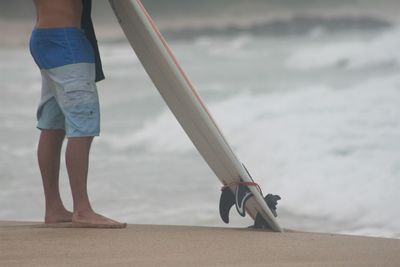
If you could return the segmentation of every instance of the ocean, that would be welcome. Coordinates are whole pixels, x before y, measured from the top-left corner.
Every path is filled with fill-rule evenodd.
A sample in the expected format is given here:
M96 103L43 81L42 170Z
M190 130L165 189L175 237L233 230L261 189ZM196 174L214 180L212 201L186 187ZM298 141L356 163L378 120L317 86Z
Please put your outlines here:
M167 21L160 17L163 32L182 66L196 87L233 149L265 193L279 194L282 198L278 205L278 220L284 228L299 230L400 238L400 104L400 28L396 21L386 20L376 15L336 14L285 16L271 20L249 19L251 15L245 16L247 11L241 13L243 23L235 21L227 15L222 22L205 24L188 23L185 27L173 20ZM102 131L92 147L89 181L89 191L95 210L113 218L135 224L168 224L214 226L225 226L219 217L218 206L221 184L205 163L168 109L119 30L116 22L107 22L107 26L97 32L107 80L98 83L102 113ZM0 93L0 220L43 220L44 203L40 175L36 160L36 148L39 131L35 129L35 114L40 92L40 74L24 44L0 46L0 74L2 85ZM72 207L67 174L63 163L60 177L61 193L67 207ZM232 209L230 227L246 227L252 223L248 217L242 218Z

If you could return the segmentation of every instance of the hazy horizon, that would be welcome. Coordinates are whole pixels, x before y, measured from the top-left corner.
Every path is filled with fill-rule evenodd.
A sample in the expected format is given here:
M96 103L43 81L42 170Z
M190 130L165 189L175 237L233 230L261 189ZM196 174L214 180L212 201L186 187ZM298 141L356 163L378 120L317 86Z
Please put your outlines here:
M165 1L153 0L141 0L153 16L165 19L177 14L182 17L195 17L224 16L246 14L263 14L271 16L281 12L290 11L294 15L308 12L317 15L323 15L330 12L335 13L347 13L363 15L380 15L390 20L396 19L398 11L400 7L400 1L392 0L372 1L374 0L353 0L349 1L341 0L325 0L321 1L305 0L249 0L245 1L235 0L205 0L201 1L187 0L169 0ZM33 1L21 0L15 0L11 1L0 1L0 19L5 20L30 20L34 19L35 15L33 11ZM98 20L111 19L113 18L110 8L106 0L95 0L93 3L93 14Z

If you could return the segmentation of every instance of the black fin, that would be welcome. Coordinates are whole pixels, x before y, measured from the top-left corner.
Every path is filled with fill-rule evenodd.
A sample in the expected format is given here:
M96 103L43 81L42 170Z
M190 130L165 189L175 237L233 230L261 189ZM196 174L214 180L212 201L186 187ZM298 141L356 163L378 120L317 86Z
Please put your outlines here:
M276 216L277 218L277 211L276 213L277 207L277 202L282 198L278 195L269 194L263 199L265 200L267 205L271 211L275 218ZM258 213L255 219L253 228L258 229L264 229L269 228L267 229L272 229L267 222L260 213Z
M248 186L242 185L238 185L236 188L235 194L235 198L236 208L239 214L243 217L245 216L245 205L248 199L253 196L253 195L249 189Z
M276 213L277 207L277 202L282 198L278 195L269 194L263 199L265 200L267 205L273 214L275 218L276 216L277 218L277 211Z
M257 213L257 215L255 219L253 228L258 229L263 229L267 228L271 229L271 228L263 217L260 213Z
M233 193L229 187L224 187L221 194L219 206L219 210L221 218L225 223L229 223L229 212L231 208L236 202L234 193Z

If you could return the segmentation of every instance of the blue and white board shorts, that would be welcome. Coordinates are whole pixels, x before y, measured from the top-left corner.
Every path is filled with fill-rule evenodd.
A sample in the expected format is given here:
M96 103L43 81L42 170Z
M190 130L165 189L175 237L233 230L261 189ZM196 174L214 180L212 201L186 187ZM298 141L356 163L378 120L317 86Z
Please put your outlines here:
M35 28L32 32L30 40L30 50L33 57L41 72L42 80L42 86L41 97L37 113L37 127L40 129L64 129L67 137L98 136L100 131L100 115L98 94L95 82L95 69L93 48L83 32L78 28L69 27L67 28Z

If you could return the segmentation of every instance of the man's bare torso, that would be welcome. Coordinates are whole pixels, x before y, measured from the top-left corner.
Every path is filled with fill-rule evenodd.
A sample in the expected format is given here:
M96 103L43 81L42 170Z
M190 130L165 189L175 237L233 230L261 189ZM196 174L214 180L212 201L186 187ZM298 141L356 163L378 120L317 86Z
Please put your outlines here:
M36 9L37 18L36 25L37 28L47 28L70 27L76 27L80 28L81 23L82 5L82 0L34 0L35 5Z

